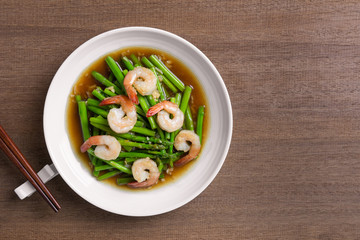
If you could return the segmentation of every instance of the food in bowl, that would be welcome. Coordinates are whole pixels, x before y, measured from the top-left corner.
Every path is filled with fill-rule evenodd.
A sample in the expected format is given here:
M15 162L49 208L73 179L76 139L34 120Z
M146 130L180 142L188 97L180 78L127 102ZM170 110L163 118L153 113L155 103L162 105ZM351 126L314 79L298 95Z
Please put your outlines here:
M43 122L45 141L51 158L60 175L69 187L86 201L101 209L117 214L132 216L150 216L165 213L183 206L193 200L209 186L219 172L227 156L232 136L233 119L230 99L225 84L213 63L198 49L192 44L177 35L158 29L143 27L130 27L112 30L98 35L88 40L71 53L61 65L55 75L48 90L44 107L44 118ZM133 190L125 186L115 187L114 179L99 181L92 175L87 163L83 162L87 155L81 153L79 149L84 140L78 137L72 138L75 133L81 132L81 128L77 121L69 121L68 113L71 108L77 110L77 104L74 97L69 97L74 87L74 82L93 64L96 59L104 60L107 54L133 46L144 46L169 53L190 67L201 87L191 84L195 87L191 94L193 98L200 99L202 95L195 96L200 88L200 93L205 93L206 99L206 104L203 133L203 141L200 154L198 158L175 170L171 176L165 174L165 184L161 181L149 190ZM170 68L186 85L187 78L183 76L183 72L178 72ZM114 59L119 60L117 56L110 54ZM73 118L78 119L78 115L74 113ZM90 70L87 77L92 78ZM84 92L83 99L88 98ZM196 112L192 116L196 118Z
M148 188L162 182L166 182L167 177L174 175L183 166L195 160L200 154L207 128L207 118L204 118L206 99L199 84L194 76L184 64L166 53L158 50L139 47L122 49L106 56L98 60L85 70L73 87L68 108L68 119L69 129L76 151L86 152L93 175L99 180L114 179L118 185L125 185L131 188Z

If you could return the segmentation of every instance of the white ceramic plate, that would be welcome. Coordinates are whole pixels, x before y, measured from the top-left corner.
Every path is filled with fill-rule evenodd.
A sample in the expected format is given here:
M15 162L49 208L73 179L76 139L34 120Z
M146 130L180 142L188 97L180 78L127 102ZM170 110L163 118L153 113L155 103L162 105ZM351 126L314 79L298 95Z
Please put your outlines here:
M69 186L79 195L89 202L98 207L117 214L132 216L149 216L164 213L175 209L189 202L201 193L212 181L219 171L227 155L232 135L232 111L229 96L223 81L217 70L205 55L189 42L171 33L158 29L142 27L130 27L117 29L103 33L89 40L76 49L63 63L54 77L48 91L44 109L44 131L47 147L51 158L59 173ZM209 105L206 109L206 117L210 118L210 124L207 139L200 156L187 172L177 179L160 187L145 191L133 191L125 190L97 181L92 175L89 170L75 155L71 147L66 126L66 110L68 97L74 84L83 70L100 57L120 49L132 46L141 46L155 48L169 53L183 62L189 67L201 83L208 100Z

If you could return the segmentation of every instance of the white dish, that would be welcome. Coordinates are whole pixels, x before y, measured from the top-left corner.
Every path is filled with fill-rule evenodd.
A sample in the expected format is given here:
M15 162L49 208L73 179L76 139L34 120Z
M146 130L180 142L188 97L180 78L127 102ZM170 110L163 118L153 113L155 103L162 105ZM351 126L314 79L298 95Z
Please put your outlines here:
M232 129L233 125L231 103L224 82L215 67L203 53L189 42L171 33L158 29L142 27L131 27L112 30L99 35L89 40L76 49L64 62L56 73L49 88L45 102L43 123L46 143L50 156L58 172L69 186L80 196L94 205L107 211L122 215L135 216L149 216L168 212L186 204L200 194L212 181L219 171L227 155L232 135ZM67 101L73 85L83 70L96 60L108 53L130 46L143 46L158 49L169 53L186 64L199 80L207 97L209 105L206 109L206 117L211 119L206 143L203 147L201 155L186 173L176 180L154 189L142 191L134 191L124 190L98 181L94 178L89 170L75 155L70 144L67 128L66 117Z

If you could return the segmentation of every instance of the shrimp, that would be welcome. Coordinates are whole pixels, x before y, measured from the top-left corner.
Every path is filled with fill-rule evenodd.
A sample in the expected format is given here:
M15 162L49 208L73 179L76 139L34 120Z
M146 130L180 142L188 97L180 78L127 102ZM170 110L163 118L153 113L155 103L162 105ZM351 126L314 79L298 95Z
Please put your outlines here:
M173 164L177 167L182 166L189 162L197 157L200 151L201 146L199 137L194 131L188 130L183 130L179 132L179 133L176 137L174 143L175 148L179 151L189 152L188 154L177 161ZM189 146L187 142L191 142L191 146Z
M134 188L138 188L149 187L153 185L158 181L160 174L157 165L154 161L147 157L148 158L145 158L139 159L134 162L132 166L132 173L134 178L137 182L128 183L127 185L130 187Z
M81 152L85 152L93 145L98 145L95 149L94 154L98 157L104 160L112 160L116 159L119 155L121 150L121 146L119 142L115 137L107 135L96 135L98 136L93 136L89 138L82 144L80 148Z
M184 114L179 108L177 104L167 101L163 101L155 105L150 108L149 109L146 115L148 117L152 116L158 113L157 117L157 121L161 129L162 129L168 132L173 132L181 128L183 124L184 120ZM173 118L171 119L169 114L173 114ZM164 109L166 111L160 111Z
M144 67L137 67L127 73L124 79L123 83L127 94L133 103L138 104L139 104L138 98L137 95L136 90L142 95L151 95L152 93L156 88L157 77L155 75L152 71Z
M135 105L131 102L129 98L123 95L119 95L111 97L105 99L99 104L100 106L112 104L120 104L122 108L114 108L110 109L107 119L110 127L114 132L119 133L126 133L130 131L134 126L136 123L137 119L137 115Z

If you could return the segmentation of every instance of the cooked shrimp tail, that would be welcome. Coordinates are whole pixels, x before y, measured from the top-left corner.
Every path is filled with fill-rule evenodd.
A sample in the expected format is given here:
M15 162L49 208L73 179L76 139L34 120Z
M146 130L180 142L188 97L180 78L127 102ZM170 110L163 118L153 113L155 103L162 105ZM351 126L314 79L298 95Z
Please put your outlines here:
M146 113L146 117L150 117L156 114L162 110L165 109L173 109L175 111L179 108L178 105L172 102L168 101L163 101L149 108L148 112Z
M130 187L135 188L140 188L149 187L153 185L158 181L160 174L160 173L156 164L154 161L147 157L148 158L145 158L139 159L134 162L132 166L132 170L133 176L136 181L136 182L126 184Z
M93 145L94 139L92 139L91 137L83 143L80 148L81 152L83 153L87 151L89 149L90 149L91 146L95 145L94 143Z
M180 167L186 164L195 158L197 157L195 155L195 157L189 154L186 155L174 163L174 166L179 167Z
M153 185L157 182L160 175L160 172L157 177L150 179L147 180L143 182L132 182L127 184L127 186L131 187L132 188L144 188L149 187Z
M125 102L125 97L127 96L122 95L119 95L115 96L106 98L100 102L99 106L103 106L113 104L118 104L122 102Z
M162 102L157 104L149 108L147 114L146 112L146 117L150 117L156 114L162 110L164 109L164 104L163 104L165 101Z
M136 109L134 105L127 96L123 95L117 95L112 97L106 98L99 104L101 106L113 104L120 104L124 110L125 111L131 111L136 110Z
M158 114L157 119L158 125L159 123L160 128L168 132L173 132L181 128L183 124L184 120L184 116L183 112L179 109L178 105L169 101L163 101L151 107L146 114L147 117L154 116L152 115ZM173 118L171 119L169 114L173 114Z
M96 135L98 136L93 136L88 139L82 144L80 148L81 152L86 152L91 146L96 145L98 146L95 149L94 154L98 157L104 160L112 160L116 159L119 155L121 150L121 146L119 142L115 137L107 135Z
M201 145L200 143L199 136L192 131L188 130L183 130L179 132L179 133L176 137L174 143L175 148L179 151L189 152L189 153L180 159L173 164L177 167L182 166L189 162L197 157L200 152ZM191 142L191 146L189 146L187 142Z
M132 70L128 72L124 79L124 86L127 93L127 94L132 102L137 105L139 103L137 95L137 92L144 96L147 95L151 95L154 90L156 89L156 85L157 79L155 75L151 70L144 67L137 67Z
M139 102L135 88L134 89L131 85L130 87L125 87L125 89L127 93L129 98L132 102L133 103L137 105L139 104Z
M126 133L130 131L134 126L136 124L137 118L136 109L134 104L130 100L127 96L122 95L119 95L111 97L105 99L99 104L100 106L112 104L120 104L122 108L112 108L109 112L107 119L110 127L114 132L119 133Z

